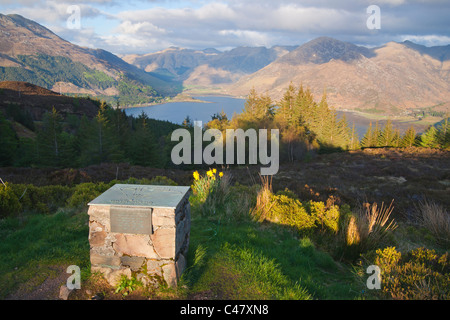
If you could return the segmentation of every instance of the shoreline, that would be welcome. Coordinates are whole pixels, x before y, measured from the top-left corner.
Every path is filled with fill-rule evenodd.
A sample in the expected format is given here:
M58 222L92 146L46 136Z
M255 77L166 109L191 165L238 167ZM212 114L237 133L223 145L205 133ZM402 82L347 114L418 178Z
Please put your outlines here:
M151 103L142 104L130 106L120 106L119 110L120 109L129 109L143 107L148 107L160 105L169 103L184 102L206 103L214 103L214 102L197 99L189 96L189 97L175 99L176 97L166 101Z
M206 103L216 103L216 102L198 99L193 97L193 96L185 94L181 94L178 96L176 96L170 100L152 103L141 104L137 105L129 106L121 106L118 108L122 110L142 107L149 107L154 106L171 103L183 102ZM244 99L246 98L222 94L216 94L210 93L212 94L205 94L197 95L195 96L202 97L221 97L237 99Z

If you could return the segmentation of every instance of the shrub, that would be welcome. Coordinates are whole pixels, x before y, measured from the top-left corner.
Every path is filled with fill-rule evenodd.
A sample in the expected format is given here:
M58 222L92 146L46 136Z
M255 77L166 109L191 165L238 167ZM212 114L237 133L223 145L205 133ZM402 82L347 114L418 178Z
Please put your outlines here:
M112 185L116 183L129 184L154 185L164 185L177 186L178 184L169 178L168 178L164 176L156 176L155 178L149 179L145 178L139 179L132 177L131 177L126 180L122 180L122 181L118 180L114 180L109 183Z
M258 193L256 205L252 212L253 217L260 222L267 220L272 222L285 224L294 227L303 232L309 230L317 229L326 232L338 233L341 227L341 217L349 214L350 210L348 205L344 205L340 208L328 200L327 203L315 201L310 201L303 203L299 200L297 195L288 189L282 191L278 191L275 195L272 192L271 181L267 178L262 178L262 183Z
M310 215L300 201L289 197L284 195L280 195L278 196L274 195L271 200L272 204L270 212L268 216L268 220L292 226L302 232L307 232L313 229L316 225L316 220L314 216Z
M115 183L113 182L108 184L101 182L97 183L87 182L89 183L84 183L76 185L74 191L71 197L67 201L67 205L70 207L86 206L90 202L108 189Z
M35 186L31 184L10 184L8 187L10 195L10 200L4 199L1 202L10 207L9 210L11 214L21 211L27 211L33 213L38 213L47 214L55 211L59 208L65 206L65 201L69 198L73 191L73 187L56 185L42 186ZM18 204L7 203L15 198L14 202Z
M297 195L293 192L287 188L283 189L285 190L281 190L277 192L276 191L276 195L284 195L293 199L299 199Z
M21 210L21 205L18 198L13 189L8 182L0 184L0 218L13 215Z
M149 184L154 185L160 185L177 186L178 184L176 182L171 179L164 176L156 176L150 180Z
M346 219L346 228L342 229L341 237L344 242L343 255L347 258L353 259L357 258L360 254L377 248L391 231L395 230L397 226L394 220L388 221L393 210L392 201L389 207L385 207L383 203L379 208L375 202L371 205L367 203L358 209L355 214Z
M333 205L327 208L324 202L309 201L306 206L310 214L316 222L317 226L321 228L321 230L327 231L331 231L336 234L338 231L340 215L341 215L338 205Z
M13 186L16 193L19 197L22 205L22 209L30 212L47 214L55 211L59 208L65 206L67 200L72 194L74 188L67 186L54 185L44 186L36 186L29 184L18 184Z
M441 299L448 300L450 297L450 259L448 253L441 255L437 254L434 250L423 248L418 248L410 251L403 256L392 247L376 250L376 255L373 263L379 266L381 270L382 288L382 293L387 296L394 299L410 300Z
M435 202L423 201L425 202L420 202L416 209L416 213L415 215L417 222L431 232L435 237L439 244L447 248L450 246L450 215L448 211L441 205Z
M257 194L255 207L251 213L252 217L257 221L261 222L268 218L271 208L274 204L272 201L273 192L272 194L272 179L267 176L260 176L261 180L261 185Z

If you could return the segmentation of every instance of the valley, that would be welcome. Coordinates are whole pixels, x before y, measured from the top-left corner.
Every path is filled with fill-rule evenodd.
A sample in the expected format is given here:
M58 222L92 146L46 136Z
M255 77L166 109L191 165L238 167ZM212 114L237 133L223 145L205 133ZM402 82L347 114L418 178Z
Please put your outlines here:
M401 43L390 42L378 47L369 48L327 37L320 37L296 46L250 47L243 46L224 51L211 48L200 50L172 47L156 52L141 54L115 55L104 50L79 47L66 41L39 24L18 15L0 15L0 31L9 37L0 37L0 80L26 81L65 94L85 96L91 95L115 105L128 106L158 103L174 99L186 99L186 95L222 95L241 98L245 98L252 88L268 93L275 101L281 99L284 89L291 83L296 86L302 85L311 88L313 95L319 98L325 91L329 102L337 110L357 111L366 114L383 114L392 117L403 117L428 109L443 116L450 108L450 46L427 47L407 41ZM21 41L26 36L27 42Z
M129 19L116 27L128 38L100 37L103 44L119 43L124 48L121 54L68 42L44 25L18 14L0 14L0 256L0 300L155 300L150 309L159 309L161 301L191 300L191 313L206 309L195 309L196 300L267 300L320 300L449 300L450 290L450 196L450 46L425 46L406 40L384 42L376 46L365 46L331 37L317 35L295 45L238 45L201 49L183 48L164 40L164 49L152 52L134 51L141 40L152 41L157 33L169 39L172 33L149 22L134 24L135 11L120 12ZM129 185L114 210L103 206L90 212L87 205L116 184ZM151 187L142 192L148 186L163 185L164 193L156 193L165 200L174 195L175 185L189 191L177 206L150 208ZM82 289L68 289L66 267L78 266ZM378 265L382 284L376 291L369 284L367 270ZM145 203L146 207L132 217L132 203ZM118 16L112 15L101 21L106 29ZM219 33L236 37L245 33L224 29ZM239 137L228 137L225 133L239 131ZM161 1L160 6L183 5ZM202 120L203 132L193 122ZM91 11L92 18L104 13ZM159 8L162 17L169 12ZM263 171L274 165L276 171ZM193 12L179 9L178 14Z

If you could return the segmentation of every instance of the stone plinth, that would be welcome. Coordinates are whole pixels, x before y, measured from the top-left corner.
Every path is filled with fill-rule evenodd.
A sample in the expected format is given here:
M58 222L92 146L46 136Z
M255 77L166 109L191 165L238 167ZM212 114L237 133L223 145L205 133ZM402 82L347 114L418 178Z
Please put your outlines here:
M89 203L89 232L91 272L102 272L111 285L116 285L122 275L130 276L134 275L145 283L150 283L159 279L164 280L170 287L176 285L186 265L186 257L189 245L190 225L190 208L189 201L190 187L178 186L138 185L117 184Z

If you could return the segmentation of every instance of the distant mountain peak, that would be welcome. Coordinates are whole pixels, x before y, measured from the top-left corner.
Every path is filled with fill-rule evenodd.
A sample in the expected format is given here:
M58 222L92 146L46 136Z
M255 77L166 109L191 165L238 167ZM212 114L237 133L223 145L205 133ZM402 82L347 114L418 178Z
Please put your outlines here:
M28 82L51 89L58 83L61 93L78 93L108 96L111 100L117 97L130 104L157 100L159 95L177 94L180 88L126 62L109 52L101 49L94 49L77 46L61 38L45 27L33 21L16 14L4 15L0 13L0 72L0 80L15 80ZM125 91L123 86L124 82L133 84L134 88L138 87L137 92Z
M430 56L435 59L436 59L442 62L445 61L450 60L450 45L442 46L438 46L428 47L423 45L417 44L409 40L407 40L399 44L401 44L405 46L418 52L421 54L425 54Z
M323 64L333 60L341 60L347 62L365 57L370 57L374 55L372 50L361 46L339 40L329 37L323 36L312 40L300 46L296 49L282 57L280 61L287 63L304 64L312 63L315 64Z
M12 14L4 15L0 13L0 27L21 28L25 29L31 32L35 35L40 37L51 38L56 38L61 39L57 35L47 28L39 24L32 20L26 18L18 14Z

